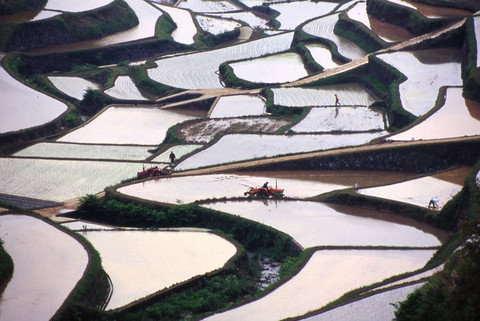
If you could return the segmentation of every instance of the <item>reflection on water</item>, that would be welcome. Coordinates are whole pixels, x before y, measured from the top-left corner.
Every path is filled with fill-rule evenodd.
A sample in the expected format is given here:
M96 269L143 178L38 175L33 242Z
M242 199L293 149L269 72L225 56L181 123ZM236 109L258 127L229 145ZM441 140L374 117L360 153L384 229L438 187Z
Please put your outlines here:
M4 242L4 247L11 257L14 263L14 272L3 293L0 302L0 320L49 320L59 308L82 276L88 261L88 254L81 244L75 239L56 228L36 218L23 215L5 215L0 217L0 237Z
M301 201L255 201L236 201L218 202L206 205L206 207L236 215L270 226L291 236L303 247L338 245L347 246L439 246L446 234L409 219L374 211L343 206L329 206L322 203Z
M102 258L102 265L113 282L113 292L106 309L114 309L173 285L198 275L202 275L220 268L238 251L235 246L226 240L212 233L185 231L149 231L126 230L122 231L87 231L85 236L99 252Z

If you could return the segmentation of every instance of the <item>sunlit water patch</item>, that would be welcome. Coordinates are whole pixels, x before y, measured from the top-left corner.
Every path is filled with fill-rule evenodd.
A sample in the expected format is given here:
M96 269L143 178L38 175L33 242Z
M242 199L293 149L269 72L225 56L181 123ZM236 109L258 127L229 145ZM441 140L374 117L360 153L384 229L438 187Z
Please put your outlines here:
M88 145L80 144L60 143L44 142L33 145L14 154L12 156L23 157L56 158L61 159L92 159L125 160L144 160L153 154L147 151L153 147L151 146L130 146L108 145Z
M315 61L317 63L326 69L337 67L339 64L334 61L333 61L331 53L329 47L328 49L325 45L319 44L308 44L304 46L310 51L310 53Z
M294 1L290 2L272 3L269 7L281 13L276 19L276 20L280 22L280 29L293 30L299 25L308 20L330 13L338 4L333 2L325 2L321 1L317 2L309 1Z
M405 52L400 51L377 55L377 57L396 68L409 78L399 85L400 98L404 109L416 116L423 115L433 108L439 92L439 88L443 86L462 86L461 71L461 53L457 50L436 50L409 51Z
M431 199L434 197L438 199L440 208L457 194L462 189L462 185L455 184L432 177L424 177L400 183L384 186L368 188L359 190L360 194L403 202L423 207L427 207Z
M232 31L237 28L240 28L242 25L238 22L226 19L215 17L200 15L196 15L195 17L201 28L205 31L215 35L218 35L225 32Z
M2 320L50 320L66 299L77 283L82 277L88 262L88 254L81 244L72 237L49 224L33 217L22 215L1 215L0 220L0 239L4 242L3 246L14 262L13 276L9 281L1 296L0 305L0 316Z
M107 310L114 309L173 285L200 275L222 268L225 264L237 251L236 247L226 240L212 233L185 231L129 231L93 231L84 233L86 238L90 241L100 254L102 259L102 265L112 280L113 286L113 292L111 298L106 307Z
M365 144L375 138L385 135L385 131L375 133L367 133L336 135L324 134L326 135L310 135L306 134L292 135L272 135L250 134L233 134L223 136L220 140L210 147L193 155L177 166L177 170L183 170L247 160L266 157L271 157L288 154L316 151L349 146L353 146Z
M167 131L171 126L196 117L184 115L167 110L163 110L158 108L138 107L109 107L102 113L85 125L62 137L57 141L66 142L86 143L95 144L128 144L151 145L157 145L161 143L165 137Z
M95 194L104 190L106 186L118 184L123 180L136 176L137 171L141 170L141 164L137 163L115 162L59 160L8 158L0 158L0 192L43 199L59 201L63 201L83 196L87 194Z
M409 221L410 226L402 224L402 218L399 223L395 222L393 217L385 215L379 212L362 210L352 207L332 206L316 202L277 200L265 201L252 200L248 201L231 201L208 204L203 206L229 213L270 226L291 236L304 248L322 245L323 246L335 245L350 246L395 246L424 247L441 245L440 239L434 235L429 233L427 227L416 224L413 220ZM382 216L389 220L382 220ZM288 195L288 189L284 192Z
M131 100L149 100L143 96L133 82L129 76L118 76L114 83L113 87L110 88L104 91L107 95L118 99Z
M270 56L230 64L236 76L244 80L256 83L281 83L293 81L308 76L308 73L304 66L301 56L296 53L288 53L278 54Z
M417 140L440 139L456 137L473 136L480 135L480 104L476 102L467 100L462 95L462 88L447 88L446 99L444 106L428 118L407 131L401 133L388 138L390 140L408 141L413 140Z
M0 66L0 102L0 133L5 133L29 128L45 124L55 119L67 110L67 106L63 103L41 92L35 90L23 84L8 74L4 68ZM4 57L1 53L0 60Z
M206 89L223 88L219 80L218 71L220 64L227 61L247 59L284 51L289 49L293 36L293 32L282 34L219 49L196 53L166 58L155 61L157 68L147 70L148 76L155 81L174 87L189 89Z
M77 77L55 76L48 76L48 78L56 88L69 96L73 97L79 100L82 100L85 93L86 93L87 89L91 89L95 90L100 89L99 85L91 81L81 78Z
M332 41L337 45L338 51L341 55L353 60L360 58L365 56L366 54L363 50L354 43L347 39L336 35L333 30L336 22L338 21L338 13L316 19L304 25L302 28L303 31L314 36L328 39Z
M248 95L234 95L230 96L226 96L220 97L209 117L212 118L240 117L245 116L262 116L265 112L265 101L258 96Z
M191 13L187 10L171 7L165 5L161 5L155 4L155 6L168 13L171 17L177 27L171 34L174 40L174 41L185 44L194 44L194 37L197 32L197 29L193 20Z
M390 2L409 8L413 9L420 13L428 18L452 17L463 17L471 15L471 12L464 10L454 8L442 7L440 2L440 6L431 6L425 3L425 4L420 2L401 0L387 0Z
M61 13L56 11L52 11L42 10L39 14L34 17L31 21L37 21L50 18L61 14Z
M378 131L385 130L384 116L381 112L372 110L365 107L340 107L336 108L332 107L328 107L324 108L312 108L308 115L296 125L291 128L292 131L300 133L314 132L349 131L367 131L376 130Z
M293 107L308 107L335 106L335 94L338 97L340 106L369 106L377 100L361 86L357 84L343 84L341 85L331 85L314 88L297 88L293 87L289 88L272 88L274 96L274 103L278 105Z
M303 321L352 321L365 320L386 321L390 321L394 319L394 313L396 310L395 304L406 300L408 295L426 283L419 283L411 285L387 291L347 304L312 317L301 319Z
M367 15L366 6L366 2L357 2L354 6L347 11L346 11L348 18L349 18L358 22L362 24L375 33L372 29L369 16ZM384 37L380 35L377 35L379 38L387 42L391 42L394 41L388 38L389 37Z
M391 276L420 268L430 259L435 251L429 250L334 250L330 251L316 251L301 271L286 283L262 298L234 309L208 317L204 320L227 320L274 321L305 314L309 311L318 309L347 292L356 288L380 281Z

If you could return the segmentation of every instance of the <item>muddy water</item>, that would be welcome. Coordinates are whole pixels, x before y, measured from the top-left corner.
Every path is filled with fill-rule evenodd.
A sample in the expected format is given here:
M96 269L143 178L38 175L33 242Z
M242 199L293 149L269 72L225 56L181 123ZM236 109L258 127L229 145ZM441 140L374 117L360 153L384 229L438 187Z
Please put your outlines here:
M329 250L315 252L302 270L290 280L263 298L231 310L208 317L206 320L227 320L274 321L301 315L309 311L318 309L350 290L376 282L380 281L388 277L423 267L433 254L432 250Z
M403 42L414 37L405 29L401 27L390 24L387 22L383 22L372 17L369 17L369 22L371 30L377 35L381 38L387 40L391 42Z
M175 284L220 268L238 251L235 246L226 240L212 233L188 231L146 231L130 230L128 231L94 231L84 232L85 236L99 252L102 258L102 265L110 277L113 284L113 292L106 309L114 309Z
M50 225L33 217L22 215L6 215L0 217L0 238L5 242L4 247L14 261L14 274L1 295L0 304L0 319L5 321L12 320L49 320L59 308L82 276L88 261L88 255L83 246L70 236Z
M244 172L236 174L226 174L163 178L129 185L118 189L120 193L151 200L168 203L188 203L199 200L228 197L243 197L248 188L262 185L265 181L269 181L271 185L285 189L285 196L293 198L301 198L310 197L337 189L342 189L346 187L352 187L356 182L360 187L397 182L410 175L405 173L383 172L353 171L277 171L275 172Z
M206 207L240 216L275 228L293 237L299 244L305 248L316 246L340 245L345 246L439 246L446 234L413 221L379 212L343 206L330 206L323 203L302 201L270 200L251 200L249 201L236 201L218 202L206 205Z

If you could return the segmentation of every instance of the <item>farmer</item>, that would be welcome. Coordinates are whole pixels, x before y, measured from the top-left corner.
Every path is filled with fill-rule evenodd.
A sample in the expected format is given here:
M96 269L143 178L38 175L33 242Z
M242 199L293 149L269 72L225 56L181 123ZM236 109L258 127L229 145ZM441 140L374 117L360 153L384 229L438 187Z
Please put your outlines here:
M169 157L171 161L171 166L174 166L176 157L174 153L173 152L172 150L169 156Z
M268 181L264 183L263 186L264 188L268 189Z
M336 93L335 96L335 105L336 107L340 105L339 99Z
M433 196L428 205L428 208L433 208L433 209L437 208L438 210L438 200L435 198Z

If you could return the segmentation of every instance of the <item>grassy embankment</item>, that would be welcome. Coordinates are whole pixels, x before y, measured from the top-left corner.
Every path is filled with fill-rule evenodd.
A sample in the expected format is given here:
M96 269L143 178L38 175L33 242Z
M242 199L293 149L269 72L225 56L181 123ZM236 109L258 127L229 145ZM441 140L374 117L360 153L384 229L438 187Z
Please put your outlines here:
M76 13L63 13L54 17L37 21L26 22L15 24L9 23L0 25L0 30L3 34L2 41L0 48L4 52L29 50L46 46L100 38L117 32L127 30L135 26L139 23L134 11L122 0L116 0L111 3L99 8L88 11Z
M480 45L476 43L475 33L480 31L474 29L473 17L468 17L465 28L466 35L465 39L464 52L464 58L462 62L462 75L464 86L463 94L465 98L480 102L480 68L477 67L477 51Z
M367 0L367 14L381 21L388 21L388 23L404 28L413 35L417 36L432 32L446 26L456 20L454 19L441 18L429 19L414 9L410 8L384 0Z
M254 280L259 274L259 257L267 256L282 262L289 258L298 256L300 250L287 235L261 224L224 213L192 205L184 205L170 206L123 196L115 191L108 189L106 198L102 200L90 195L83 198L80 206L75 216L94 221L107 223L120 226L131 226L141 228L180 227L194 227L207 228L216 232L241 245L247 252L242 251L225 269L196 279L192 281L159 293L126 309L121 309L112 313L101 313L105 318L120 320L136 319L145 317L166 320L177 320L186 314L194 316L224 308L243 302L247 299L252 299L264 292L258 291L254 284ZM81 313L94 313L83 307L87 310Z

